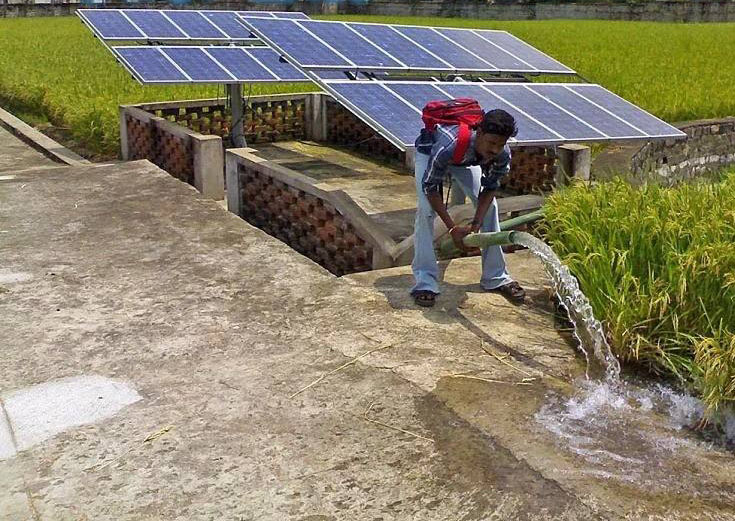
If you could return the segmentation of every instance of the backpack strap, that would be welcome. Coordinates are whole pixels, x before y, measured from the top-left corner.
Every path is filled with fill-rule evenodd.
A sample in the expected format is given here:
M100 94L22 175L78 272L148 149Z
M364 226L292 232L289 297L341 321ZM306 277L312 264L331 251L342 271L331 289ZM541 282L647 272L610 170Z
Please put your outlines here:
M469 126L465 123L459 123L459 127L457 143L453 153L452 160L454 164L461 164L465 154L470 145L472 133Z

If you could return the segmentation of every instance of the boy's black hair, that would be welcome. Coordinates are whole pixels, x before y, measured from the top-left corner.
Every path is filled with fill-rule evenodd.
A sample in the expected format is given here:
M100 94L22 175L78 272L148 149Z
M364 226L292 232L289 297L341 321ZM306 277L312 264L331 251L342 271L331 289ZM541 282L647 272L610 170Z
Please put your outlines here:
M482 132L492 134L503 136L506 138L515 137L518 131L515 120L511 114L501 109L494 109L485 113L482 121L479 126Z

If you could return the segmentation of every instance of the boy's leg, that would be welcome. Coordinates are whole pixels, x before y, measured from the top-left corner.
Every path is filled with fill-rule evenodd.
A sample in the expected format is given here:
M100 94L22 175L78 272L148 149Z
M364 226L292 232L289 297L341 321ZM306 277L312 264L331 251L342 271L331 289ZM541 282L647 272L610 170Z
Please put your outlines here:
M504 255L500 246L491 246L482 250L482 271L481 286L488 290L496 289L513 281L507 271ZM450 172L454 181L461 185L465 194L471 199L472 203L476 207L480 189L481 171L480 166L470 167L450 167ZM497 201L494 199L485 216L481 228L481 232L493 232L500 231Z
M422 187L422 178L428 163L429 155L416 153L415 160L415 178L417 198L417 208L414 229L414 255L412 267L415 283L411 291L412 296L421 291L429 291L435 294L440 294L438 280L439 272L433 244L433 232L435 213L431 207Z

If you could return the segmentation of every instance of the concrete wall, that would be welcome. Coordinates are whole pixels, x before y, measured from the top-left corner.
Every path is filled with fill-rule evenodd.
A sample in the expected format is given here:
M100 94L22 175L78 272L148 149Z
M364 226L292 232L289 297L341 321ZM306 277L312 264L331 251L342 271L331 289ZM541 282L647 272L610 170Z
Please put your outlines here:
M678 125L687 135L686 139L675 141L671 140L651 142L643 146L631 157L631 170L635 177L643 179L654 177L668 185L735 165L735 117L716 120L701 120Z
M668 22L716 22L735 21L735 0L667 0L616 2L583 3L565 2L509 2L495 3L484 0L353 0L259 1L215 0L210 2L174 3L174 7L190 8L227 9L297 10L315 14L331 14L335 13L401 16L433 16L510 20L586 19L653 21ZM46 3L17 0L3 0L0 4L0 17L69 15L82 4L52 0ZM107 2L105 7L162 7L171 5L165 2Z

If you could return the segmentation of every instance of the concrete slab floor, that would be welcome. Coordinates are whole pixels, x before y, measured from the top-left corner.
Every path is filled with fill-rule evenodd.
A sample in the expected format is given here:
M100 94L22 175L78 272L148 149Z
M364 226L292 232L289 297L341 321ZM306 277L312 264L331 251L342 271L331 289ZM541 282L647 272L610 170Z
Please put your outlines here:
M90 375L128 382L142 398L102 421L66 430L0 463L0 512L9 520L304 520L671 519L733 519L733 456L688 445L653 474L659 481L639 486L619 478L620 467L602 476L599 467L564 450L552 434L538 427L533 418L550 393L569 393L584 367L564 334L555 329L543 273L535 260L520 252L507 256L512 274L528 287L529 302L519 308L477 288L479 268L474 258L445 264L445 292L434 310L415 309L408 297L409 271L399 268L338 279L278 241L262 233L145 161L103 167L26 172L0 184L0 232L0 329L2 394L67 377ZM517 385L527 373L535 379L528 385Z
M6 176L16 171L30 168L49 167L58 167L60 164L53 161L31 147L0 126L0 175Z

